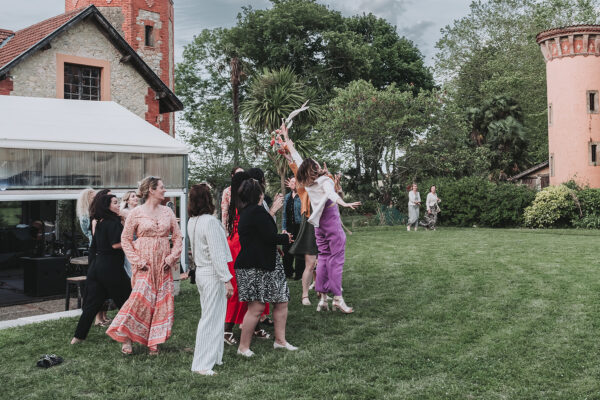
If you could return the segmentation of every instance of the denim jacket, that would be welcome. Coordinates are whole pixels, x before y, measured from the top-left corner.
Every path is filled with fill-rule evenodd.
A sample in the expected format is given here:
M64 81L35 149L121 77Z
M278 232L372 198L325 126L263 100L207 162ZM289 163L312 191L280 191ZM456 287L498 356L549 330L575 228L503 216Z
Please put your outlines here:
M300 225L301 217L301 203L300 196L296 195L297 196L293 199L294 203L293 211L294 209L294 218L296 223ZM291 192L285 195L283 206L283 210L282 229L287 231L287 204L291 197Z

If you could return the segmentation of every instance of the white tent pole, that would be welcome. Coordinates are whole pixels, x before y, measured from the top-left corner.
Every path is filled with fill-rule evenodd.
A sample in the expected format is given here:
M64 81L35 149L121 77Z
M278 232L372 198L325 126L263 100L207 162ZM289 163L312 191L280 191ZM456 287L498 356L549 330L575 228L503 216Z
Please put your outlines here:
M180 226L182 233L183 246L183 250L180 257L181 264L184 271L188 271L187 264L188 245L187 236L187 198L186 193L180 194Z

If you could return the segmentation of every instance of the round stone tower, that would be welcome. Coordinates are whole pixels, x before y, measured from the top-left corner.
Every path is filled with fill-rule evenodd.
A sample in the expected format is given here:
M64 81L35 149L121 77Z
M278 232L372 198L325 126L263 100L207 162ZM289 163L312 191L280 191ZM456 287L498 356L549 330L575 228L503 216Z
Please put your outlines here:
M550 185L556 185L574 179L580 184L600 189L600 113L599 101L600 81L600 25L581 25L553 29L539 33L536 38L546 62L548 114L549 163L550 171Z
M65 0L65 8L66 12L94 4L113 26L172 91L174 84L174 16L173 0ZM161 114L161 117L168 121L169 130L173 135L174 129L174 114Z

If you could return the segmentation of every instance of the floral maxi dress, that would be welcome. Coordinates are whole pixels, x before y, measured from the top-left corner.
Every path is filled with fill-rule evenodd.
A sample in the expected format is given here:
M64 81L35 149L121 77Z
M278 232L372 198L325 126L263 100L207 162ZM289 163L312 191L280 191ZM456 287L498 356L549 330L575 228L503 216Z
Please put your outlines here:
M106 333L116 341L124 342L128 339L149 347L154 347L164 342L170 337L174 313L173 278L172 270L180 256L182 249L182 235L174 214L170 208L160 205L158 217L147 215L144 207L135 207L127 218L121 239L123 250L132 267L132 291L130 296L114 319ZM170 234L173 245L171 249L169 238ZM171 267L165 271L165 263ZM133 241L134 233L138 239ZM141 269L147 267L146 271Z

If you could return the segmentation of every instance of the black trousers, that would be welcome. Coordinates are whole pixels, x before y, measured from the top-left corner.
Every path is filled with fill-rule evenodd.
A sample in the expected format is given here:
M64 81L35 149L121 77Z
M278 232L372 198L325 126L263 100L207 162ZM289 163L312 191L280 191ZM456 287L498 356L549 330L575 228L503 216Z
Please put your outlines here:
M292 244L284 245L282 247L284 253L283 262L285 274L289 278L295 275L294 279L301 279L303 273L305 268L305 264L304 255L295 256L289 253L289 249L291 248ZM295 241L299 230L300 224L288 224L288 231L292 236Z
M74 337L82 340L86 339L88 333L95 318L95 316L101 309L106 299L112 299L118 308L121 308L131 293L131 285L130 280L125 271L123 265L123 259L120 257L97 255L93 263L89 268L86 283L86 291L81 315L75 332ZM119 265L119 258L121 261Z

